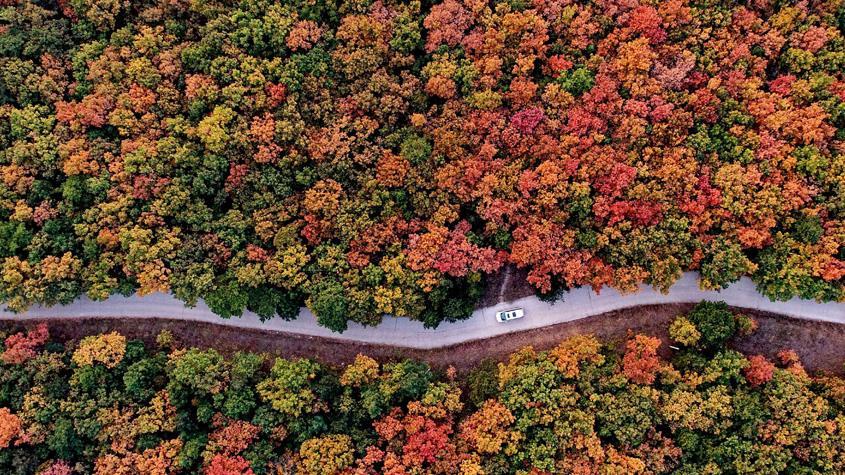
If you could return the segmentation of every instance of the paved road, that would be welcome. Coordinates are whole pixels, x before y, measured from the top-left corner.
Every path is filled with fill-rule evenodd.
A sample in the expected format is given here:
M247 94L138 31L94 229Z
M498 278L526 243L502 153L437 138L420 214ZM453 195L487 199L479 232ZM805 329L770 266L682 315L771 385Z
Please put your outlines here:
M821 303L798 299L782 302L772 302L758 293L750 279L744 278L721 292L699 290L696 273L687 273L664 295L644 285L638 293L623 295L612 289L604 289L599 295L588 288L574 289L564 294L563 300L550 305L532 296L476 310L469 319L440 325L437 329L425 329L421 323L402 318L386 316L380 325L371 328L352 323L346 332L338 334L318 325L313 313L303 308L298 318L292 321L277 319L262 323L255 314L247 312L241 318L223 319L212 313L202 301L196 307L186 308L182 302L166 294L155 294L143 297L113 297L97 303L83 297L70 305L51 307L34 307L24 314L0 311L0 319L28 319L90 317L172 318L208 322L246 328L281 331L304 335L420 349L431 349L489 337L561 323L624 308L652 304L697 302L701 300L722 300L733 306L761 310L799 318L845 323L845 303ZM517 307L525 309L525 318L505 323L497 323L494 314L498 311Z

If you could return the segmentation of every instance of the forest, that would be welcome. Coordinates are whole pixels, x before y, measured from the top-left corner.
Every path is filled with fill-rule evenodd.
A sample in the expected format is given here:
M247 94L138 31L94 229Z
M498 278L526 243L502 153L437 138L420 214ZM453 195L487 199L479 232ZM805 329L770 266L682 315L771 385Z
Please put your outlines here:
M575 285L634 291L641 282L665 291L685 270L699 271L704 288L720 289L746 275L771 299L845 300L845 4L840 0L93 0L0 0L0 301L16 312L35 304L67 303L82 295L99 301L115 294L170 292L190 306L203 299L215 313L227 318L251 309L263 318L292 318L304 304L329 328L342 332L350 320L372 326L386 314L420 320L428 327L469 316L490 275L508 265L522 268L539 295L550 298Z
M704 302L670 322L671 359L662 356L667 348L658 338L633 333L623 342L601 342L589 335L572 336L546 352L527 347L497 363L486 359L465 375L409 359L380 362L360 354L345 367L333 368L308 359L287 359L246 352L222 355L213 349L183 348L172 333L163 332L148 346L113 332L62 343L52 341L44 324L6 335L0 359L0 472L11 475L163 475L167 474L250 475L555 474L845 474L845 380L836 376L807 374L795 352L785 348L771 360L761 355L744 355L729 348L730 339L753 332L755 320L729 311L723 303Z

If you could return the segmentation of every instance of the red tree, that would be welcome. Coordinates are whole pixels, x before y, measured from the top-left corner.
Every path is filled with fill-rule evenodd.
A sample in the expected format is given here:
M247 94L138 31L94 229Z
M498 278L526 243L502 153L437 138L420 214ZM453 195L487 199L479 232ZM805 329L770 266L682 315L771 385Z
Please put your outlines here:
M230 457L220 454L216 454L204 471L205 475L254 475L249 463L241 456Z
M0 357L4 363L11 364L21 364L36 355L35 349L46 342L49 336L47 325L42 323L35 328L29 331L25 335L22 333L17 333L8 337L5 341L5 350Z
M754 355L749 357L748 356L749 364L744 370L744 374L749 384L756 387L766 383L772 379L775 366L762 355Z

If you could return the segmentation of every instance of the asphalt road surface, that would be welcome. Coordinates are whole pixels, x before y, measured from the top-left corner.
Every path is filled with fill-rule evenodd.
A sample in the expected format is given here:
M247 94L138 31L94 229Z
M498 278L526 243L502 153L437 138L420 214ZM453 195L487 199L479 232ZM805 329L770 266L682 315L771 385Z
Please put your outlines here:
M477 309L469 319L453 323L444 323L435 329L425 329L420 322L388 316L376 327L366 327L352 322L344 333L338 334L318 325L313 313L303 307L297 319L290 321L275 319L262 323L255 314L247 312L240 318L222 319L211 312L203 302L192 308L186 308L182 302L167 294L128 297L116 296L97 302L82 298L68 305L49 307L36 306L21 314L4 311L0 312L0 319L17 320L55 318L110 318L169 318L207 322L245 328L282 331L296 334L419 349L432 349L575 320L616 310L643 305L671 303L693 303L703 300L724 301L731 306L754 309L798 318L845 323L845 303L821 303L794 298L784 302L773 302L758 293L750 279L744 278L722 291L704 291L699 288L697 273L686 273L665 295L643 284L639 292L624 295L608 287L597 294L589 288L577 288L563 294L563 299L551 304L532 296ZM504 323L497 322L495 318L496 311L523 308L526 317Z

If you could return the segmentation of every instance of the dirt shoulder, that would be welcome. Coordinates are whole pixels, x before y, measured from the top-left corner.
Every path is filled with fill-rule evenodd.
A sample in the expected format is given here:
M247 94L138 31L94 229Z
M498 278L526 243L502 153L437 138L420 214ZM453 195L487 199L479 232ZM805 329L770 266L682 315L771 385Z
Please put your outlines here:
M466 371L484 358L502 359L515 350L530 345L539 350L551 348L566 337L578 334L594 334L604 341L622 343L630 331L657 336L664 340L663 351L668 352L667 326L675 316L689 311L693 304L672 304L635 307L542 328L514 333L432 350L417 350L268 331L245 329L207 323L162 319L101 318L61 319L49 321L51 337L57 341L77 340L86 335L117 331L131 339L139 339L148 344L154 344L155 336L163 330L170 330L183 346L211 347L225 353L240 351L262 352L285 357L309 357L334 365L349 362L360 352L383 360L410 358L424 360L436 367L454 366L460 371ZM797 319L748 310L740 310L758 320L759 328L755 333L736 342L733 346L745 353L762 354L770 358L783 349L795 349L808 370L845 374L845 325ZM38 324L38 320L24 322L0 321L0 331L7 332Z

